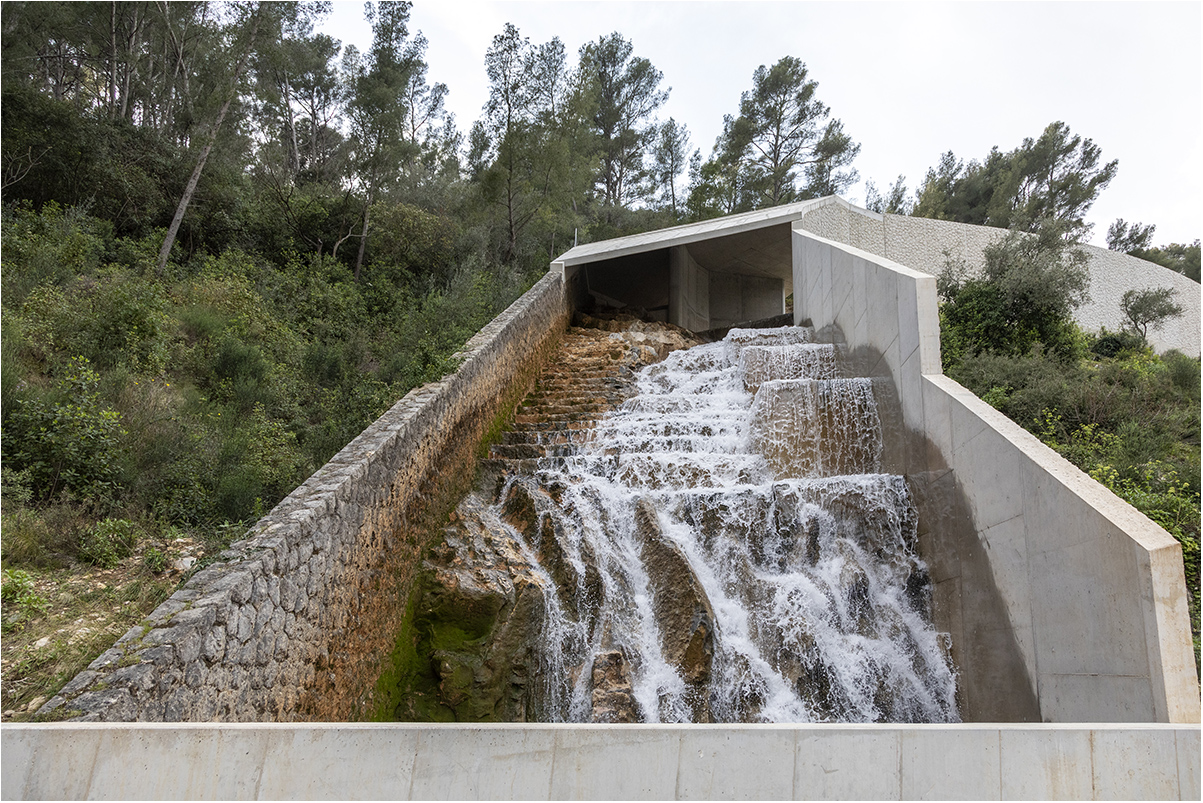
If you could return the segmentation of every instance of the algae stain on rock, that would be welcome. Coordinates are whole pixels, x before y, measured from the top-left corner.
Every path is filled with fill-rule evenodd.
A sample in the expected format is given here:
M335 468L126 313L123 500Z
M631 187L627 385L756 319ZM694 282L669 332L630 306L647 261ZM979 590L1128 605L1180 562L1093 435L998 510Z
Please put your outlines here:
M542 583L515 543L502 532L488 532L468 511L480 511L481 501L471 494L457 510L457 522L447 529L443 542L431 550L407 606L406 623L398 638L388 672L380 681L381 708L378 718L405 721L525 721L534 717L536 701L528 691L529 673L542 623L544 605Z
M586 329L572 328L546 366L537 388L516 411L525 393L513 389L485 428L478 452L481 457L473 491L459 503L439 543L428 550L407 602L405 615L391 655L376 687L374 721L524 721L548 719L549 680L540 669L548 594L576 606L601 598L601 578L590 564L582 570L564 555L560 523L546 513L552 499L536 484L504 481L528 450L544 455L570 453L598 417L628 396L634 367L660 360L669 351L697 343L677 328L638 322L586 320ZM534 446L496 446L516 424L523 432L508 441ZM493 507L499 491L505 497L499 511ZM521 539L535 546L536 554L525 548Z

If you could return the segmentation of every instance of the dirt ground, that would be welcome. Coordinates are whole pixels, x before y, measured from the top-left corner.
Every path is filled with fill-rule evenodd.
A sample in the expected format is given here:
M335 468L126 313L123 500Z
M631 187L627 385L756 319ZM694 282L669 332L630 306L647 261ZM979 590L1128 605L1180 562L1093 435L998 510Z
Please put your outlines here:
M40 706L130 628L140 623L194 571L203 554L202 547L190 538L179 538L164 544L145 543L110 569L82 563L56 568L22 567L4 570L3 624L0 639L0 709L4 722L31 720Z

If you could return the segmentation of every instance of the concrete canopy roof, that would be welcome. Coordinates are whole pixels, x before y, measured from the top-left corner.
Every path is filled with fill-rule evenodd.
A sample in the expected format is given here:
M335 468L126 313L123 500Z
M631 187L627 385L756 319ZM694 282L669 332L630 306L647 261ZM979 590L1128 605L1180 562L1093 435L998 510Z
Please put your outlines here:
M688 244L691 256L707 270L723 273L733 273L778 278L792 284L792 266L791 223L830 199L817 199L801 202L577 246L552 261L566 267L591 263Z

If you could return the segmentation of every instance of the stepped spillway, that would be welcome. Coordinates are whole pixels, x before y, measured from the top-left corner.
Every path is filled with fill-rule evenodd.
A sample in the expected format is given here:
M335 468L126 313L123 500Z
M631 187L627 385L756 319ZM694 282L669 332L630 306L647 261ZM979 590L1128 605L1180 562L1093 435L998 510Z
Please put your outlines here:
M429 640L440 706L452 708L455 717L587 722L946 722L958 719L947 641L931 626L929 581L916 551L917 518L904 477L880 474L881 436L871 380L846 376L838 348L814 342L810 329L788 327L774 330L732 330L724 340L672 352L665 360L638 369L638 358L608 375L583 364L550 365L534 398L516 417L516 429L491 451L495 493L466 498L443 547L430 560L426 610L442 612L428 623L431 632L449 632L448 617L487 608L493 617L458 642ZM619 352L630 347L610 334Z

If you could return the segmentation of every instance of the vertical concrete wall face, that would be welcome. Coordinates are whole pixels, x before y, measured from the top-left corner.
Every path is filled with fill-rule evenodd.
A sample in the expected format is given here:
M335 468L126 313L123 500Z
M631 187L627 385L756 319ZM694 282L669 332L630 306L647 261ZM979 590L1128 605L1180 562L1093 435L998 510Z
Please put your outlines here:
M694 260L687 246L673 246L669 251L669 281L670 289L668 322L693 331L705 331L711 327L711 274Z
M248 534L154 611L143 627L133 628L41 709L101 721L259 721L356 719L372 715L375 685L393 649L411 583L428 536L469 487L482 437L524 397L547 355L567 325L571 303L561 271L546 276L466 344L458 371L408 394L254 526Z
M770 277L710 272L710 326L715 328L732 326L741 322L760 320L781 315L784 308L783 280Z
M786 293L784 280L770 279L761 279L757 277L749 277L752 281L745 285L745 293L749 286L754 288L754 299L745 302L745 312L750 315L755 315L750 320L760 320L764 318L783 314L785 310Z
M679 245L669 248L670 283L669 322L696 332L713 328L730 327L738 323L763 319L782 314L784 306L783 279L707 270L694 259L687 246Z
M963 679L967 719L1042 719L1048 722L1121 721L1199 722L1199 692L1190 637L1180 545L1166 532L989 406L941 374L934 278L867 252L812 234L811 227L839 233L838 209L827 209L814 221L809 216L794 225L795 321L807 318L843 338L871 376L889 377L897 396L905 444L897 458L915 488L921 516L937 520L922 536L932 573L939 626L950 630ZM992 683L1012 684L1017 706L1000 709ZM967 524L973 537L957 539L956 529Z
M854 800L1199 800L1199 728L1186 726L839 725L715 726L663 725L301 725L285 728L263 725L126 726L116 730L72 723L40 726L6 725L3 731L2 799L291 799L478 800L669 799Z

